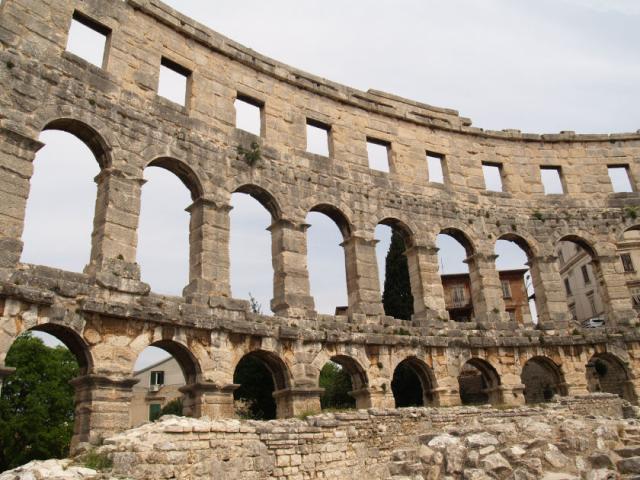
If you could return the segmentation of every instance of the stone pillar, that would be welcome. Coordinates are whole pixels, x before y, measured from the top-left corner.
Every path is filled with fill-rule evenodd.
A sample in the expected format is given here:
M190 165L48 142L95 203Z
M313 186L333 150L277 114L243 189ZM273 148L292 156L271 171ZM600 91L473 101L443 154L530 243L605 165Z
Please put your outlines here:
M382 303L375 248L377 240L364 238L353 233L350 238L346 239L341 245L345 252L345 259L349 309L349 315L356 314L363 314L369 316L384 315Z
M15 372L15 368L0 366L0 396L2 393L2 387L5 379L11 375Z
M386 391L381 389L370 387L368 389L368 393L370 404L370 408L383 409L395 408L395 399L392 392L389 383Z
M140 210L141 188L145 181L139 178L133 178L118 170L111 168L105 168L95 178L97 185L97 196L95 209L90 262L85 268L85 273L95 276L106 286L116 288L120 290L136 290L136 281L140 281L140 269L136 261L137 239L137 232Z
M434 405L444 407L457 406L461 405L461 401L459 389L453 388L441 387L432 390L434 398Z
M230 219L229 212L233 208L229 205L221 204L201 197L186 209L191 214L190 223L190 252L189 285L184 289L183 294L194 299L201 298L205 303L209 297L230 297L230 268L229 249Z
M569 320L569 313L567 300L564 285L558 267L558 257L554 255L546 255L529 258L528 265L529 266L535 295L535 301L538 318L538 324L544 328L566 328Z
M305 224L299 224L283 219L278 219L268 229L272 235L272 261L274 273L274 297L271 302L271 309L277 315L292 317L306 317L315 315L314 299L310 294L310 286L307 262L307 246L306 231L309 226Z
M30 187L29 181L33 172L33 161L37 152L42 148L44 144L21 133L4 128L0 128L0 280L3 275L3 270L7 272L13 269L18 265L22 253L23 245L21 238L23 233L26 205Z
M212 419L227 418L235 418L234 398L233 393L240 385L232 384L221 386L212 383L202 382L192 384L188 384L178 389L183 395L183 415L197 418L206 416Z
M438 248L434 246L416 246L409 247L405 253L407 259L412 293L414 301L414 317L418 319L448 319L448 313L446 309L444 291L439 273L438 262Z
M473 304L475 318L477 322L508 321L499 275L495 266L495 262L497 255L478 252L464 260L469 266L471 295Z
M322 388L308 387L292 387L279 390L273 392L273 396L276 402L277 418L289 418L305 414L319 413L321 410L320 398L325 389Z
M512 407L525 405L526 401L523 393L525 388L525 384L505 384L499 386L492 390L488 390L490 402L492 404L501 404Z
M593 260L594 271L596 272L599 293L605 310L607 325L612 326L617 324L628 325L632 319L637 318L637 313L634 311L630 294L625 279L620 258L616 255L601 255Z
M70 382L75 389L75 413L74 432L71 443L71 454L75 451L80 444L87 443L94 445L99 445L103 439L130 428L130 404L133 394L133 387L140 380L135 378L113 378L105 376L91 374L75 378Z

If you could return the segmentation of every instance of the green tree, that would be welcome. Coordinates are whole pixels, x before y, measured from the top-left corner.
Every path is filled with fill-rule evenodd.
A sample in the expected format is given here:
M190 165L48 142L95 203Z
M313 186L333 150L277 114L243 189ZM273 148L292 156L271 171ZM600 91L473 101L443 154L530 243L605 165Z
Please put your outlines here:
M342 409L355 408L355 399L348 394L352 389L352 383L349 374L339 365L333 362L327 362L321 370L319 380L320 387L325 389L321 399L321 406L324 410L328 408L335 409Z
M275 388L272 375L262 360L251 355L246 355L238 364L234 373L234 383L241 385L238 389L234 391L234 399L246 403L246 411L242 414L247 418L261 420L268 420L276 418L276 405L273 395Z
M74 413L74 393L69 381L78 375L79 371L78 363L71 352L63 347L49 348L38 338L25 334L16 339L6 358L6 365L17 370L5 380L0 398L0 472L37 459L62 458L67 456L73 431Z
M383 303L385 314L398 319L410 320L413 313L413 298L411 290L407 259L404 254L406 249L404 241L400 233L394 229L392 233L391 242L386 258L386 270L383 297Z

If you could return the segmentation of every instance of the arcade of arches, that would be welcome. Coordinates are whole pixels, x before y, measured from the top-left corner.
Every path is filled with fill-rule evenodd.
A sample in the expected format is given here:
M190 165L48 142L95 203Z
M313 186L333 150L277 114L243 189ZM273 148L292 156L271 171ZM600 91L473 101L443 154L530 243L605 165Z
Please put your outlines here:
M0 379L12 375L4 357L20 333L40 328L67 344L81 366L81 376L73 381L76 398L75 443L93 442L128 427L135 360L148 345L160 346L174 356L184 372L183 407L190 416L235 417L237 403L252 399L250 372L270 384L253 415L288 417L321 410L320 371L331 361L351 380L349 395L358 409L487 403L513 405L593 392L612 392L636 403L640 389L640 335L634 301L638 284L632 241L624 232L638 232L640 134L598 135L532 135L514 131L483 131L453 110L437 108L374 91L362 92L305 75L233 43L150 2L123 2L118 0L42 2L35 20L31 0L2 2L7 62L0 123ZM23 257L26 204L36 186L34 157L43 146L39 135L46 130L60 130L78 137L89 149L98 166L90 248L81 273L30 264ZM178 178L189 198L183 235L189 246L187 279L180 296L161 295L141 279L138 245L145 168L158 166ZM229 250L231 195L248 193L270 214L273 317L251 312L248 302L231 295ZM307 247L309 212L329 217L339 232L346 304L333 315L319 314L310 287ZM375 249L378 224L387 225L402 234L413 306L409 320L384 315ZM558 253L560 241L578 244L588 260L587 277L598 294L597 314L605 327L591 328L573 320ZM494 247L499 239L515 243L526 255L537 322L509 316ZM457 323L448 310L435 241L443 233L463 246L472 316ZM109 34L103 67L90 65L65 50L68 22L78 14ZM158 72L166 54L190 74L185 105L177 105L157 95ZM236 128L234 102L240 97L259 108L261 127L256 135ZM306 152L305 128L308 123L326 126L331 142L327 157ZM371 138L388 149L389 173L369 169L366 144ZM606 181L608 165L625 166L634 191L618 194ZM481 173L485 162L501 162L504 192L488 192ZM562 176L563 194L545 195L539 172L553 167ZM441 158L444 184L428 182L425 152Z

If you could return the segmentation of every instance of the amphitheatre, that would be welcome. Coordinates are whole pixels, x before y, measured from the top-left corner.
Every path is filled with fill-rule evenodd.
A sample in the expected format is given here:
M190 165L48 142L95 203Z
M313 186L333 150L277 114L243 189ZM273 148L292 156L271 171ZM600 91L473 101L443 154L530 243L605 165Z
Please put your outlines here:
M208 416L232 440L261 434L259 421L243 429L234 417L234 368L247 355L262 361L273 376L278 417L291 439L290 419L320 411L319 369L331 359L350 373L358 412L316 419L316 428L349 434L348 422L368 422L371 435L395 432L394 418L417 436L421 429L410 422L429 415L442 419L449 411L472 416L461 405L459 375L469 365L479 372L486 402L501 408L473 407L475 415L492 417L509 407L533 415L542 408L524 405L550 384L561 412L631 411L640 394L640 331L616 246L626 231L640 230L638 184L631 193L614 193L607 177L607 166L626 166L632 180L640 178L640 132L613 134L528 134L515 130L491 131L478 128L453 110L433 107L378 91L358 91L291 68L231 41L155 0L70 0L34 3L30 0L4 0L1 8L0 179L0 379L13 373L3 361L15 338L27 330L47 332L65 344L77 358L83 375L74 380L76 411L72 448L97 445L128 430L135 358L148 346L156 346L174 355L184 372L183 403L192 424L162 427L197 443L199 418ZM44 130L61 130L79 137L91 150L100 166L90 261L81 274L21 262L22 236L34 157L43 144L37 139ZM189 280L180 298L156 294L142 281L136 260L137 232L144 168L159 166L175 174L191 192ZM229 200L235 191L257 198L272 216L273 317L252 313L247 302L229 296ZM349 306L343 315L317 314L309 287L305 217L310 211L323 213L336 223L343 237ZM590 254L607 319L605 328L582 328L572 323L555 251L560 241L573 241ZM415 313L408 322L383 314L373 231L379 223L390 226L404 237ZM493 250L498 239L515 242L527 253L535 294L538 324L516 324L506 313ZM450 321L438 269L436 235L448 233L466 247L475 316L471 322ZM103 67L95 66L64 50L72 17L108 37ZM424 409L396 410L391 384L397 366L409 366L420 384ZM160 64L187 76L187 99L183 107L156 95ZM254 136L235 127L234 100L240 98L261 108L262 134ZM327 157L306 152L305 128L309 123L330 132L330 153ZM369 169L366 142L384 145L389 153L389 173ZM445 183L429 183L424 175L426 151L443 159ZM546 196L540 178L541 168L560 172L565 193ZM500 165L505 191L486 191L482 164ZM278 478L317 478L297 473L281 469ZM595 373L596 359L607 367ZM288 453L290 470L297 453Z

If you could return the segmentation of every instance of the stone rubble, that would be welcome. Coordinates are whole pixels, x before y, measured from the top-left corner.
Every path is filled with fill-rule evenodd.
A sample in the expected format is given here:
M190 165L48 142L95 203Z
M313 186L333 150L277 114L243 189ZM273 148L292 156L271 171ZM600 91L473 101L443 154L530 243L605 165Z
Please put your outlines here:
M542 406L517 408L506 410L487 407L459 407L443 409L416 408L325 413L303 419L268 421L213 420L170 416L108 438L96 452L113 460L113 469L106 474L72 465L71 460L35 462L0 476L0 480L75 480L119 478L142 479L156 478L257 480L266 478L284 480L322 479L463 480L589 480L640 479L640 420L622 417L601 398L570 404L553 403Z

